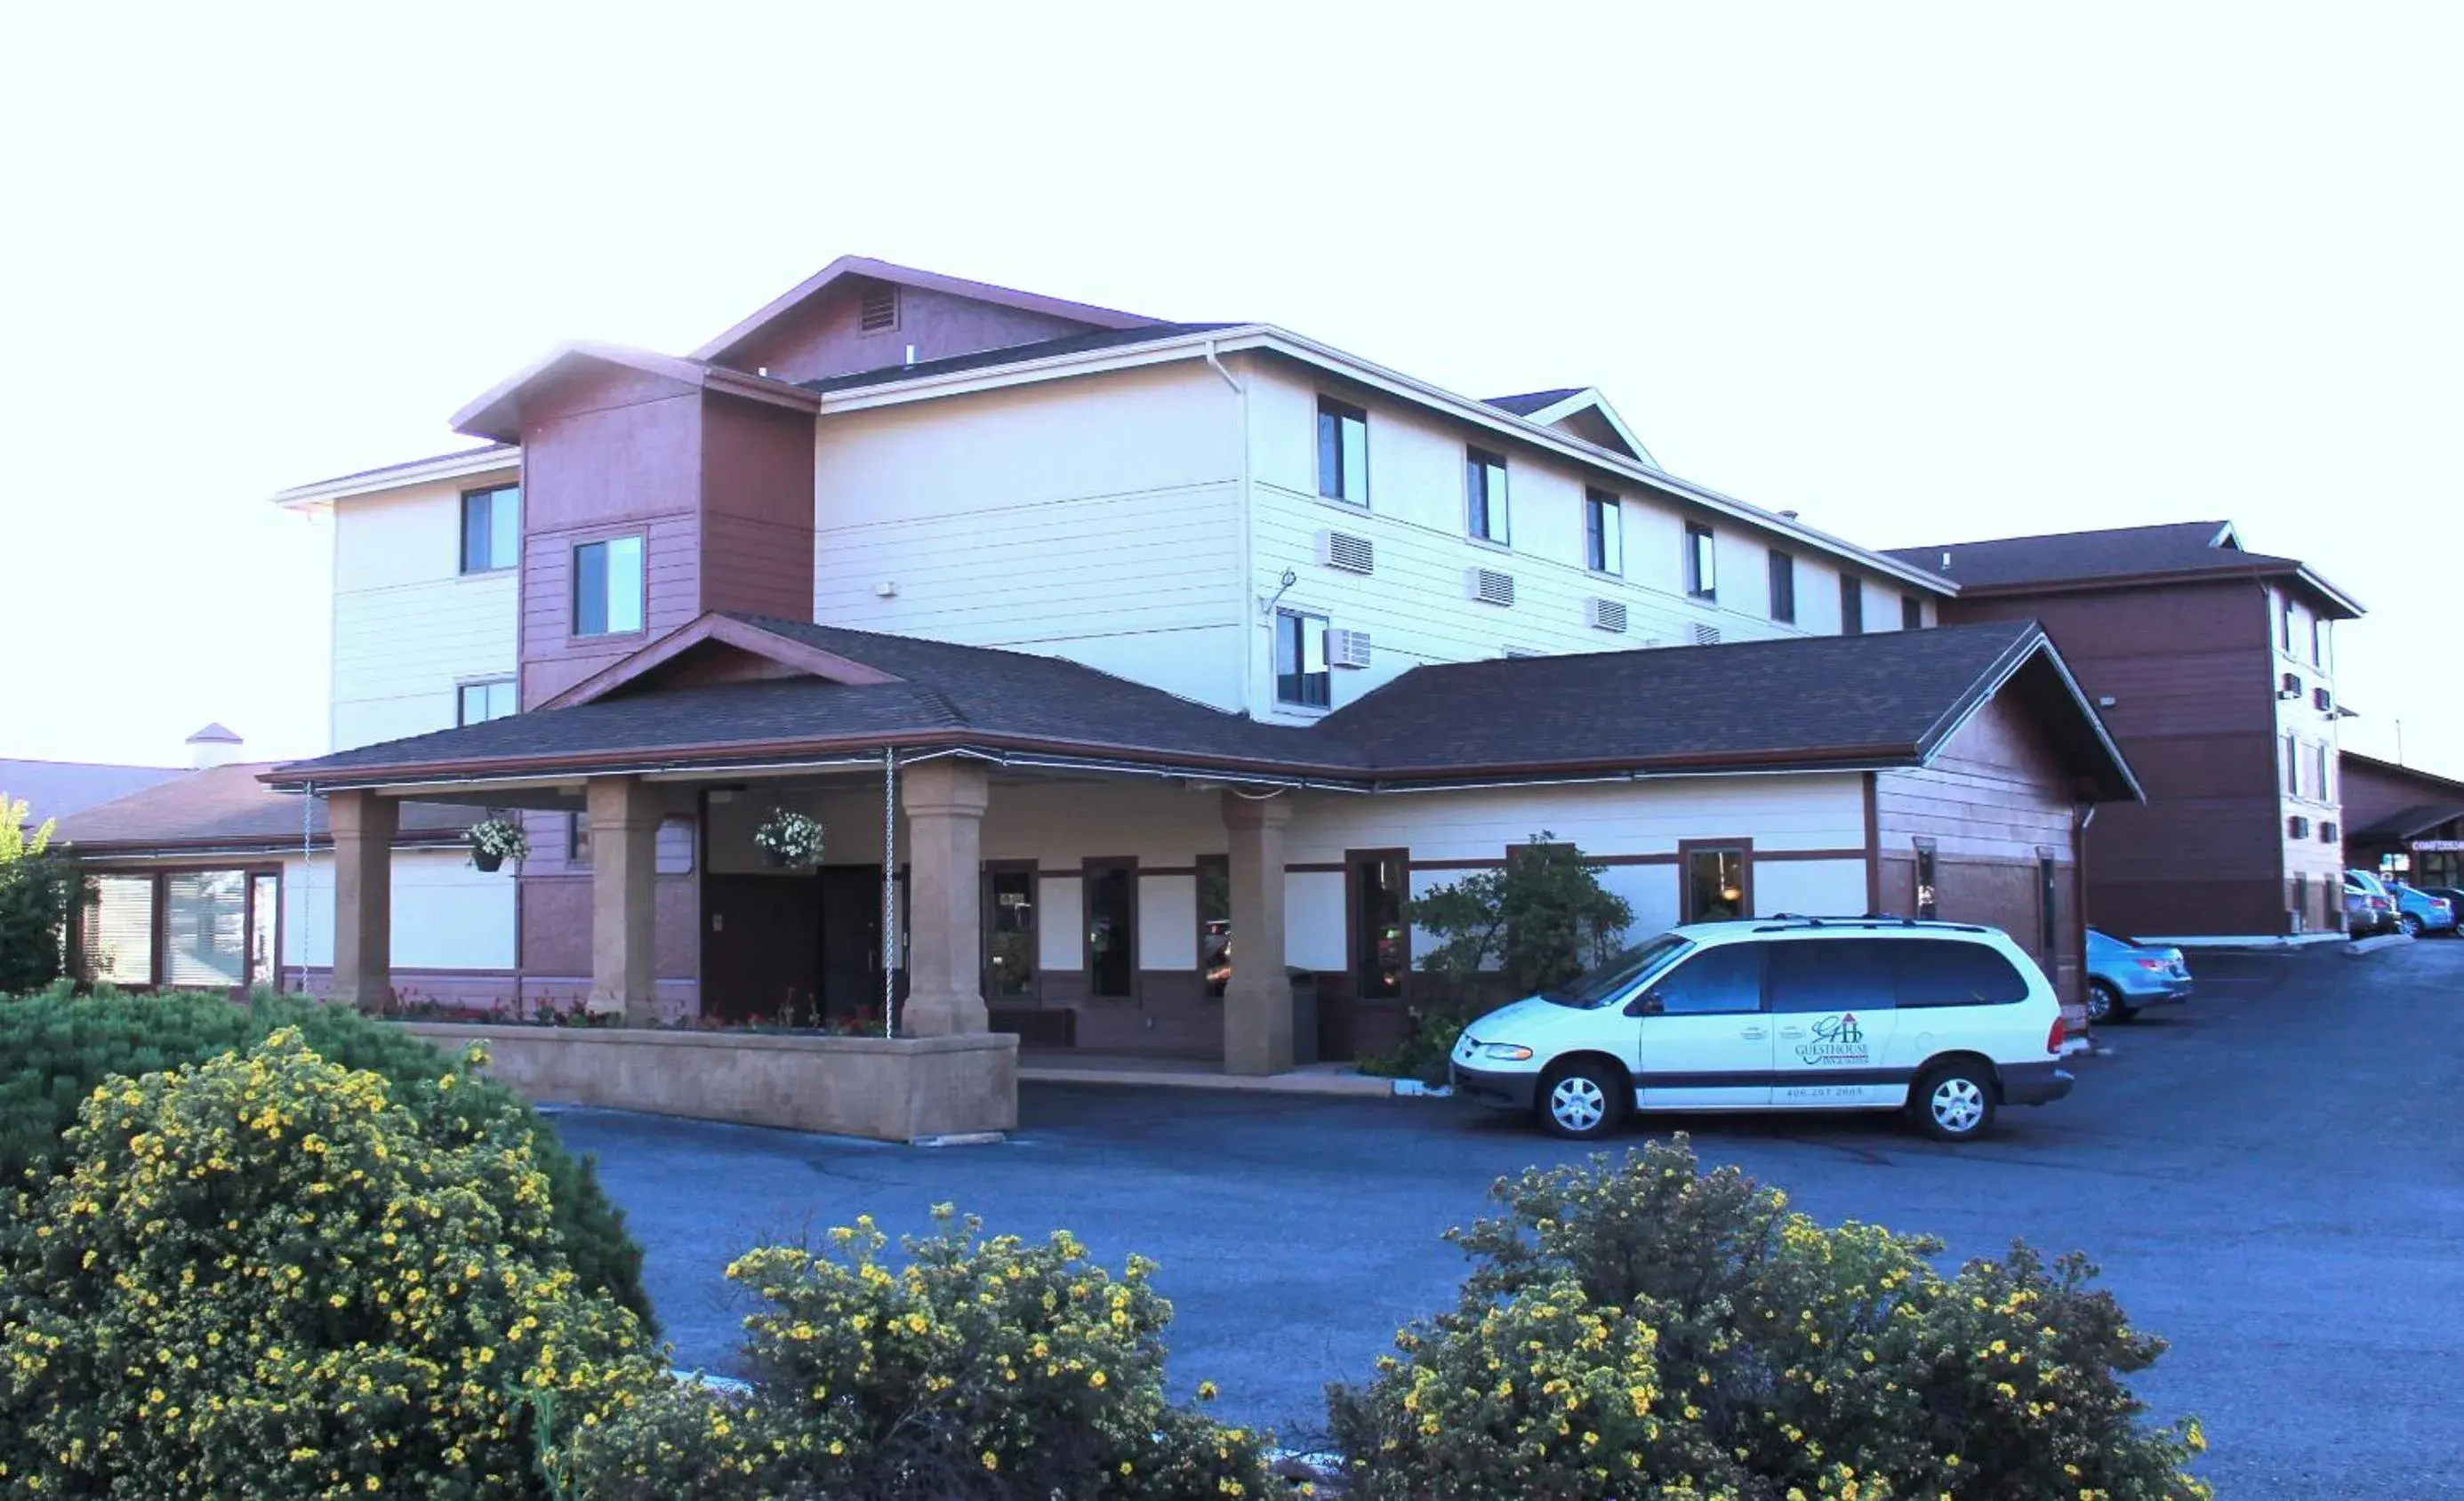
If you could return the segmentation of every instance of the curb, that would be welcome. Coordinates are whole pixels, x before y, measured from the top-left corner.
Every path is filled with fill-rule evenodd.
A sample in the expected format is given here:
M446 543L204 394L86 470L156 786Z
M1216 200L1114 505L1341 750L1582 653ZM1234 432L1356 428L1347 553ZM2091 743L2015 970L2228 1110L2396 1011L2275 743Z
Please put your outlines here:
M1454 1093L1451 1085L1430 1085L1419 1079L1397 1078L1393 1081L1393 1093L1399 1097L1451 1098Z
M915 1147L934 1148L1002 1144L1007 1138L1006 1133L1000 1131L978 1132L933 1135L910 1138L908 1145Z
M2351 941L2343 951L2346 958L2356 957L2401 945L2409 945L2416 941L2407 934L2396 932Z
M1320 1073L1301 1072L1262 1076L1125 1069L1086 1069L1022 1065L1017 1071L1021 1083L1050 1083L1357 1097L1389 1097L1397 1093L1394 1081L1353 1073Z

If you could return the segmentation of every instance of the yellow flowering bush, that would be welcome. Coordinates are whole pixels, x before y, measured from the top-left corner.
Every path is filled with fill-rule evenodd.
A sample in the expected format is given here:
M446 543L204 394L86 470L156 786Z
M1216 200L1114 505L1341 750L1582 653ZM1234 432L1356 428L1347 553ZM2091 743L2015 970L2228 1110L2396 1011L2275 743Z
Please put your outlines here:
M1172 1308L1150 1285L1155 1265L1133 1256L1114 1278L1065 1231L1038 1244L997 1235L941 1206L935 1234L905 1240L903 1265L886 1262L887 1238L868 1219L831 1232L820 1250L766 1247L737 1259L728 1276L763 1301L746 1322L751 1392L733 1397L682 1387L583 1434L574 1448L574 1474L591 1501L737 1501L758 1497L1069 1498L1073 1501L1157 1501L1268 1494L1260 1436L1166 1402L1163 1336Z
M2149 1366L2163 1343L2136 1332L2080 1257L2049 1264L2023 1246L1945 1276L1931 1263L1940 1242L1855 1224L1823 1227L1730 1167L1705 1176L1683 1137L1626 1157L1527 1174L1493 1190L1507 1212L1448 1235L1477 1261L1458 1307L1403 1332L1368 1384L1330 1391L1331 1428L1356 1495L1376 1501L1459 1501L1505 1495L1606 1499L1644 1494L1761 1501L2195 1501L2210 1492L2183 1468L2205 1445L2195 1421L2156 1428L2120 1377Z
M456 1144L439 1143L392 1097L385 1078L327 1062L284 1029L250 1048L169 1072L110 1079L84 1103L53 1173L18 1199L0 1238L0 1490L9 1494L133 1497L521 1497L550 1493L539 1471L561 1426L598 1424L659 1378L634 1317L603 1294L582 1291L557 1249L548 1192L529 1133L509 1120Z

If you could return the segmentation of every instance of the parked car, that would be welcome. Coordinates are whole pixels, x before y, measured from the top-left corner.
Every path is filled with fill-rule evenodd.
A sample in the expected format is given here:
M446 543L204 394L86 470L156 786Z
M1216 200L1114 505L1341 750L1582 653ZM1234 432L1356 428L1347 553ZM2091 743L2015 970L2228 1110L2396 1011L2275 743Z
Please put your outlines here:
M1629 950L1562 988L1534 995L1478 1018L1459 1035L1449 1061L1459 1095L1533 1115L1544 1130L1587 1140L1612 1135L1630 1112L1902 1110L1935 1138L1963 1141L1987 1135L2001 1105L2039 1105L2069 1093L2074 1079L2057 1065L2065 1035L2059 1005L2040 968L2004 933L1989 927L1895 917L1784 917L1682 925Z
M2187 1001L2194 985L2182 951L2177 947L2142 945L2135 940L2113 937L2092 928L2087 931L2086 956L2088 978L2086 1011L2091 1025L2127 1022L2147 1006Z
M2345 914L2348 936L2356 938L2398 930L2398 916L2393 895L2374 873L2363 871L2349 870L2344 872Z
M2431 896L2446 900L2450 905L2451 914L2456 916L2459 922L2464 922L2464 888L2427 886L2418 889ZM2448 932L2453 937L2464 933L2464 928L2449 928Z
M2421 889L2400 884L2390 888L2398 908L2398 925L2409 937L2420 938L2426 933L2454 934L2457 921L2455 906L2446 898L2432 894Z

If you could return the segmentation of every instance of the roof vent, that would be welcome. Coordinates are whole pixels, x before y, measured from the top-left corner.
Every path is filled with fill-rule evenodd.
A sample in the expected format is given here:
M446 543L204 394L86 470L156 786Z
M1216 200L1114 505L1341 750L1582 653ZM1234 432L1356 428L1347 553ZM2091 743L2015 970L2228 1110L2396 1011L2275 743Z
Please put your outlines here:
M1331 530L1321 530L1317 539L1318 563L1326 566L1365 575L1375 572L1373 544L1368 539Z
M1325 633L1325 654L1330 668L1365 669L1372 665L1372 638L1369 632L1350 629L1330 629Z
M187 738L186 742L190 749L193 768L209 769L231 763L237 760L244 742L240 736L218 722L207 725Z
M1696 646L1705 646L1721 644L1723 638L1721 630L1718 627L1699 623L1691 626L1691 643Z
M1511 574L1477 567L1467 569L1466 582L1468 595L1471 599L1487 604L1509 607L1515 603L1515 581Z
M1628 628L1627 607L1622 602L1595 597L1587 601L1587 621L1592 628L1616 633L1625 633Z
M897 328L899 317L899 287L890 283L876 283L867 287L862 294L859 314L859 327L862 332L885 331Z

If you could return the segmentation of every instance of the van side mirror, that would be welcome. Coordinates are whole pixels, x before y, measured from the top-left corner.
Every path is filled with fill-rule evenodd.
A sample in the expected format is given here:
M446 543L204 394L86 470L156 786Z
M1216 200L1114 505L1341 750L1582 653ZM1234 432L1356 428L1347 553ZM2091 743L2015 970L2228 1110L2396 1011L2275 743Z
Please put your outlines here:
M1647 990L1628 1004L1625 1009L1625 1014L1630 1017L1639 1017L1664 1014L1665 1005L1657 994Z

